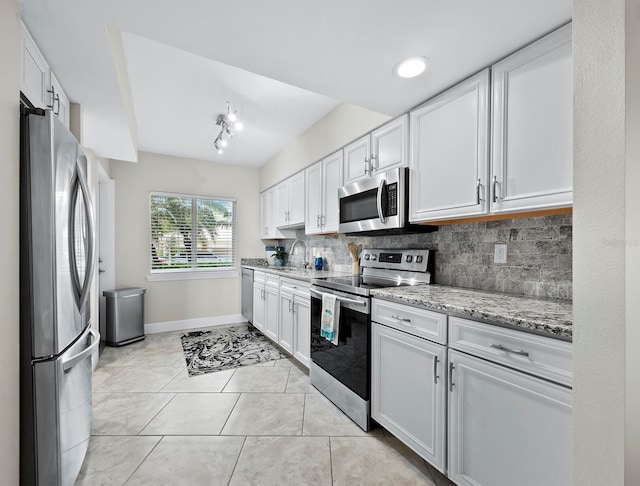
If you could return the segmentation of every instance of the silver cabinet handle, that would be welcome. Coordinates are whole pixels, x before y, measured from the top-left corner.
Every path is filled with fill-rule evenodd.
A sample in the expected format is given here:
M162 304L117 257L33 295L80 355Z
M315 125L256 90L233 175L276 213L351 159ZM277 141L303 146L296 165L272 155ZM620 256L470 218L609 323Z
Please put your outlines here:
M497 177L495 174L493 177L493 203L496 203L498 198L497 195L497 188L498 184Z
M380 182L377 193L377 209L379 218L381 223L385 224L385 217L383 213L382 202L382 194L384 187L386 183L386 180L382 179Z
M47 90L48 93L51 93L51 105L47 105L46 107L52 110L54 109L55 101L55 97L56 95L54 86L52 85L50 90Z
M378 169L377 164L374 164L374 161L376 161L377 157L375 157L377 156L372 154L370 160L370 176L372 172L372 171Z
M506 347L500 344L490 343L490 347L492 347L502 351L504 351L510 354L520 355L525 357L529 357L529 352L522 350L517 350L509 348Z
M451 361L449 364L449 389L451 393L453 390L454 385L453 378L453 374L455 367L453 363Z
M317 218L317 228L321 227L320 226L320 216L318 213Z
M476 203L478 206L481 202L480 194L481 186L481 180L479 179L477 179L476 190Z
M321 227L325 226L325 215L321 215L320 218L320 225Z
M439 377L437 374L437 367L438 361L439 361L437 356L434 356L434 364L433 369L434 379L434 383L437 384L437 381Z
M411 322L411 319L403 317L396 315L392 315L391 317L398 320L405 322Z

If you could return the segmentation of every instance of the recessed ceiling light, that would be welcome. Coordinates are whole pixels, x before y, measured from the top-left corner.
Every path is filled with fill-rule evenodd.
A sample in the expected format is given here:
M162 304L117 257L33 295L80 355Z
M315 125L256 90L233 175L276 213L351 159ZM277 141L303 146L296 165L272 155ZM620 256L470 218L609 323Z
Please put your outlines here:
M429 63L429 59L421 56L414 56L405 59L396 64L393 70L396 75L403 78L412 78L422 74L425 70Z

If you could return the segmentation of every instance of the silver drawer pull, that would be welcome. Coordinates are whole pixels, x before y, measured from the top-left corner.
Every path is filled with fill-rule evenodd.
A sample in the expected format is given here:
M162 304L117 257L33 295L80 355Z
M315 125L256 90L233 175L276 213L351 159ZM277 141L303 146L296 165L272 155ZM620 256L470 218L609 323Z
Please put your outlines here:
M490 343L490 347L492 347L506 352L512 354L519 355L527 357L529 356L529 352L522 350L516 350L508 348L500 344L498 344Z
M411 319L403 317L396 315L392 315L391 317L393 318L401 321L410 323L411 321Z

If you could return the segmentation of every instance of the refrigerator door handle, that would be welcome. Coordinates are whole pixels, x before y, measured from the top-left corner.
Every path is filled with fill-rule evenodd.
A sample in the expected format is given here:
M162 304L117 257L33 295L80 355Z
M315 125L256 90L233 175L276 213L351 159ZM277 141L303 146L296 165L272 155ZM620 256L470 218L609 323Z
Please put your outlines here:
M67 359L63 360L62 365L65 372L69 370L77 364L91 355L100 342L100 335L93 328L89 328L89 332L93 339L93 343L85 349L79 353Z
M87 184L87 178L81 164L76 164L76 174L72 192L70 223L70 229L72 233L69 239L71 262L73 270L73 276L72 280L76 289L77 302L79 310L82 310L89 296L90 288L90 283L94 270L95 264L94 260L95 250L94 218L91 200ZM83 281L81 283L76 258L77 256L75 246L77 236L75 233L75 218L76 200L78 196L79 191L83 201L84 213L82 216L87 225L87 239L85 261L85 269ZM82 156L85 162L87 157Z

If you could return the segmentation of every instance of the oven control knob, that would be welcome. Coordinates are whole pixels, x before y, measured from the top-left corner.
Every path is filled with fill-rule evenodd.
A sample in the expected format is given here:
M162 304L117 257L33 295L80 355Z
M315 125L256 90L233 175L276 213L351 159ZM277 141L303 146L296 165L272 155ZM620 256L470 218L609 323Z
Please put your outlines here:
M417 256L416 257L416 263L422 263L423 259L423 256L419 255Z
M378 260L377 259L377 256L374 254L371 255L371 260L374 261Z
M413 256L411 255L407 255L406 257L406 261L407 263L411 263L413 260Z
M369 260L370 259L370 255L369 254L365 254L364 257L365 260Z

